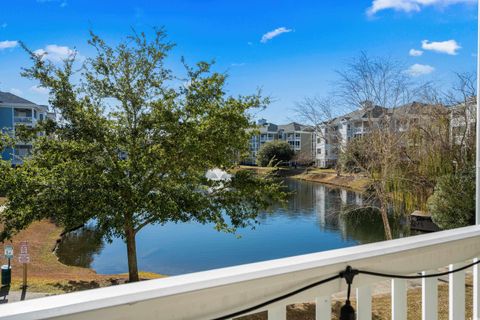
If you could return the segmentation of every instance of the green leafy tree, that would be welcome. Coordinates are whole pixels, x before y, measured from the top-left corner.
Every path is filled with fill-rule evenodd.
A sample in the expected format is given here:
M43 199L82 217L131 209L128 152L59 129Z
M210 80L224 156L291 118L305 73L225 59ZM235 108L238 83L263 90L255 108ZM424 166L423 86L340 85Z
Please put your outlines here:
M273 166L289 162L294 156L294 152L288 143L284 141L272 141L266 143L262 145L257 155L257 164L261 166Z
M439 178L433 194L429 199L427 204L433 220L441 229L448 229L466 226L474 224L475 214L475 169L473 165L470 169L454 174L450 174Z
M50 102L63 120L49 127L49 135L37 138L31 155L9 180L7 209L1 214L1 221L4 226L3 238L7 238L36 220L50 218L67 229L94 219L99 229L107 238L122 237L126 243L130 281L139 281L136 248L136 235L144 227L151 224L194 221L204 224L213 223L218 230L233 232L238 228L254 224L259 211L266 209L273 201L283 197L281 186L272 176L260 177L248 171L241 171L222 180L206 178L206 171L213 168L229 169L240 155L247 152L251 122L247 111L265 105L269 101L258 95L232 97L225 94L226 75L211 71L211 63L201 62L194 67L186 66L186 77L175 76L165 65L165 58L173 45L167 42L163 30L156 30L152 40L144 34L134 34L115 46L111 46L92 32L89 43L96 51L95 57L85 60L80 71L74 72L75 55L70 57L59 67L47 59L28 50L33 65L22 73L50 90Z

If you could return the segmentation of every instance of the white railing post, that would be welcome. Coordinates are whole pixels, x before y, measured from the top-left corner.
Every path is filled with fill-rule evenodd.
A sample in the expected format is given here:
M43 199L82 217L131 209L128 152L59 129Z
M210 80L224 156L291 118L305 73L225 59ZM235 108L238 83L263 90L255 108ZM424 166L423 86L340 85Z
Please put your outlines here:
M272 306L272 307L268 309L268 320L286 320L286 306L281 304L277 304L279 305Z
M465 271L459 271L454 273L449 274L449 320L465 320ZM462 266L462 264L452 264L448 266L450 271Z
M479 96L480 90L480 1L477 6L478 13L477 16L477 75L476 120L476 224L480 226L480 155L480 100ZM480 319L480 306L479 293L480 289L479 270L479 266L475 265L473 269L473 313L472 318L476 320Z
M478 43L477 52L477 86L476 109L476 225L480 224L480 188L477 186L480 186L480 132L480 100L478 96L480 92L480 2L478 8L477 25L478 23L477 36ZM467 108L470 106L464 106Z
M357 320L371 320L372 318L372 306L371 287L369 286L363 286L356 289L356 306Z
M392 320L407 320L407 297L406 284L406 280L402 279L392 279L391 281L392 289L391 287L392 310Z
M473 267L473 310L472 319L475 320L480 320L480 296L479 292L480 284L480 268L478 264ZM472 260L476 263L479 259L480 258L476 258Z
M422 320L437 320L438 316L438 278L434 277L430 278L422 278ZM423 275L427 275L430 272L422 272Z
M477 81L476 114L476 224L480 226L480 155L480 99L478 96L480 92L480 1L477 6L478 13L477 16ZM475 265L473 269L473 313L472 318L476 320L480 319L480 309L479 290L480 292L479 266Z
M316 305L315 312L315 319L318 320L331 319L331 298L330 296L326 296L324 297L316 297L315 300L315 307Z

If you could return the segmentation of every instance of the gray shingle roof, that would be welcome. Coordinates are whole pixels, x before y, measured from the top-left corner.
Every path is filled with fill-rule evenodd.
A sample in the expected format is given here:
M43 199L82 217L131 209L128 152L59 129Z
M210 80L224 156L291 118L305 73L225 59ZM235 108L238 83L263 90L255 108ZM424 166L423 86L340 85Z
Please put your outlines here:
M29 104L33 106L36 106L36 104L32 102L17 96L13 94L8 92L4 92L0 91L0 104Z
M447 112L447 108L440 104L429 104L417 102L413 102L399 107L393 111L395 115L407 116L429 115L445 113Z
M278 126L279 130L284 130L285 132L298 131L303 131L309 128L310 127L294 122L287 124Z

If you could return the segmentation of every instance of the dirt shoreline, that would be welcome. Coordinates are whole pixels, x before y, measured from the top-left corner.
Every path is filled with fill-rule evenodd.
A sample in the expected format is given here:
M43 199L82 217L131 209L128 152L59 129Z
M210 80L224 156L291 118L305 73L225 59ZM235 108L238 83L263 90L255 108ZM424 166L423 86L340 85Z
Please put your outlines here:
M344 174L338 175L334 169L321 169L313 168L315 169L305 168L300 169L290 168L278 168L276 173L280 176L282 176L307 181L316 182L329 185L335 187L349 189L353 191L362 192L366 191L370 184L370 180L363 176L355 174ZM240 166L239 170L249 170L254 171L259 174L265 174L275 170L274 168L249 166Z
M355 175L347 175L343 174L338 176L336 172L328 172L316 170L312 170L301 174L293 175L292 178L308 181L316 182L332 186L341 188L350 189L354 191L363 192L367 190L369 185L369 179L361 176Z

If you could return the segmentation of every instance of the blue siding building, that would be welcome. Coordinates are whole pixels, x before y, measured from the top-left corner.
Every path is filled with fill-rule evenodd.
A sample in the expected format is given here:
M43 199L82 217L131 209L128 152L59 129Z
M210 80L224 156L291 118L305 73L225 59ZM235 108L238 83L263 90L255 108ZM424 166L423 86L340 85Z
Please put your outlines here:
M37 122L41 121L47 118L47 117L54 118L53 114L48 112L48 106L39 105L10 93L0 91L0 130L13 136L15 135L15 128L20 125L31 126L35 126ZM1 154L3 160L7 160L12 162L12 165L18 165L22 163L22 159L30 154L32 146L29 142L18 142L13 148L6 148Z

